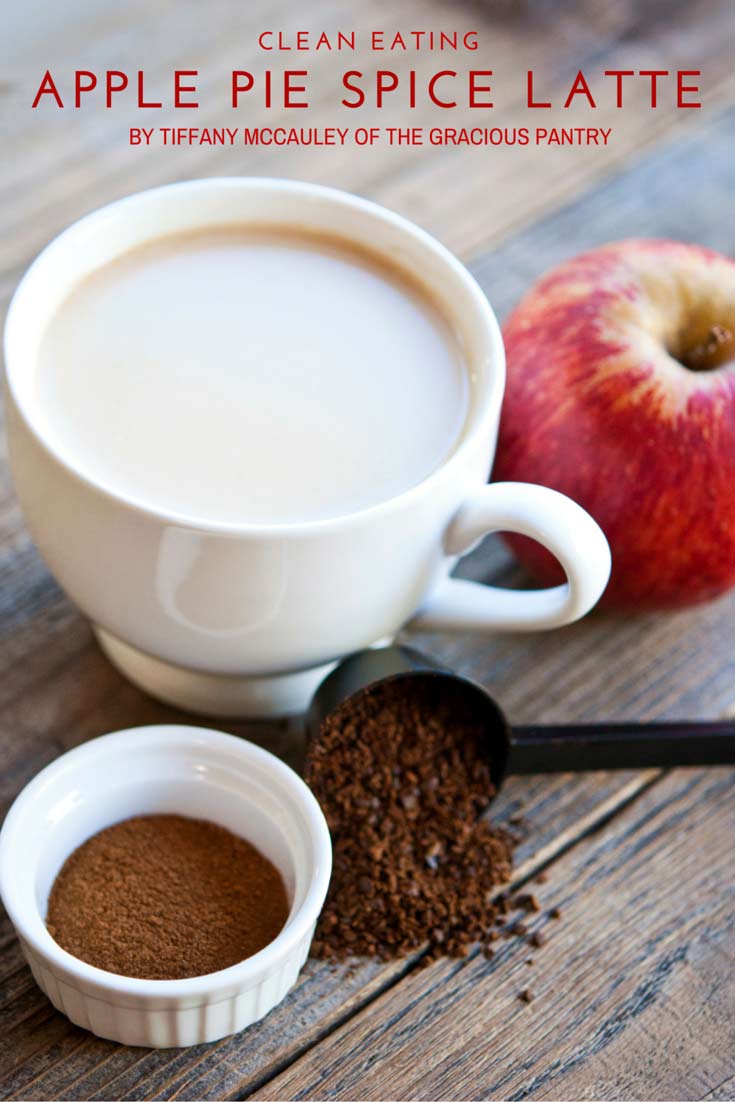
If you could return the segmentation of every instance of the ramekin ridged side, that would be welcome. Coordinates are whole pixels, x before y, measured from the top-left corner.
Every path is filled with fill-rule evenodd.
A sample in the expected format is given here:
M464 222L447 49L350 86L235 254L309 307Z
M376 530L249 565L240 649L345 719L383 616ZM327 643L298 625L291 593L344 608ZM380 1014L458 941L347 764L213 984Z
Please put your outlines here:
M26 786L11 809L0 834L0 892L36 982L55 1007L76 1024L102 1037L133 1046L180 1047L213 1041L254 1024L280 1002L292 987L307 957L316 922L326 894L331 868L331 847L326 823L316 800L298 776L274 756L244 740L200 727L164 726L128 730L94 739L57 759ZM80 842L103 827L133 814L175 812L218 822L254 842L280 868L292 903L286 926L271 943L253 957L220 972L182 980L154 981L115 975L93 967L65 952L51 937L44 923L47 894L64 859Z
M213 997L192 1006L171 1004L152 1008L147 999L141 999L139 1005L125 1005L107 1000L73 985L50 967L21 939L21 947L36 982L52 1004L73 1023L101 1037L127 1045L157 1048L184 1047L214 1041L230 1034L239 1032L258 1021L283 1000L295 983L307 958L314 926L307 935L282 961L279 968L255 985L220 1000Z

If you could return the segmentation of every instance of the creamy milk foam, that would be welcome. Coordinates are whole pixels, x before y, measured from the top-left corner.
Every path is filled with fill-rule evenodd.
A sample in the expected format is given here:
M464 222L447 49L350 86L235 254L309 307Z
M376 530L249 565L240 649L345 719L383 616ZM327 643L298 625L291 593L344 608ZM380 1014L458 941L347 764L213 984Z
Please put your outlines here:
M95 481L148 505L206 521L272 523L319 519L359 510L405 491L437 468L455 447L467 414L469 382L459 346L437 308L396 271L343 243L280 229L231 228L169 235L124 254L82 281L54 314L40 342L36 387L49 441Z

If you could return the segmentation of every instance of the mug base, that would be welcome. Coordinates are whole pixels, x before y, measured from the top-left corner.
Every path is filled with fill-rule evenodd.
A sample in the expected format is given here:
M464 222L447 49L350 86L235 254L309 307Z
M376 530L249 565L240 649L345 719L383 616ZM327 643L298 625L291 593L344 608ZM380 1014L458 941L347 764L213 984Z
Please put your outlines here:
M130 681L145 692L163 702L193 713L220 718L260 719L290 716L305 712L319 684L335 666L334 662L294 673L254 677L217 675L186 669L163 661L138 650L94 624L93 630L101 649L114 666Z

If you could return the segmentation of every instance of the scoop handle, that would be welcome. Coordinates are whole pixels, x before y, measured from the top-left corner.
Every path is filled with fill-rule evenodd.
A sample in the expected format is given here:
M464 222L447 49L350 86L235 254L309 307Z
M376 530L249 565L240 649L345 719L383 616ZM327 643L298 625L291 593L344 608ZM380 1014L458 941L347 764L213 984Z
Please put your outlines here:
M679 722L631 723L516 727L512 729L506 773L513 774L687 766L735 764L735 721L683 721Z

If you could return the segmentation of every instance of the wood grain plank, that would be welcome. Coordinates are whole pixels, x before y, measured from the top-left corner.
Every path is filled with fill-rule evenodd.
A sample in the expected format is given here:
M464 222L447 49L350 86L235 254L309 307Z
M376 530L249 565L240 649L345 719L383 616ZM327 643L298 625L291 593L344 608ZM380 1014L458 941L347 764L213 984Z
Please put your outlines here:
M377 198L423 222L462 256L473 255L498 243L544 216L551 209L578 196L640 152L679 130L695 135L704 120L701 112L674 112L667 115L648 111L639 87L631 111L623 115L601 100L592 119L584 108L571 108L568 112L549 111L549 119L530 118L524 103L513 103L501 114L503 127L593 125L613 130L608 146L601 148L495 147L491 149L448 149L398 174L388 176L375 192ZM639 40L624 33L606 49L583 56L579 64L600 73L604 68L666 68L677 57L691 56L692 39L704 13L691 9L686 17L680 8L667 23L656 28L654 48L651 40ZM735 87L731 64L720 53L713 39L704 49L702 64L708 87L705 111L732 103ZM711 24L710 31L732 39L732 12L724 12L719 32ZM553 102L558 102L560 84L571 76L567 69L551 82Z
M600 833L588 837L555 864L550 882L537 890L544 908L560 905L564 917L557 923L543 915L532 925L543 929L549 939L528 969L523 945L508 942L489 963L478 952L464 962L444 962L406 978L252 1097L260 1099L432 1099L443 1098L584 1099L701 1098L732 1074L735 1063L731 1042L731 1011L735 994L733 919L735 856L732 773L728 770L677 771L647 791ZM524 1006L517 993L530 986L534 1002Z
M249 1080L257 1081L300 1052L398 979L410 968L416 958L387 964L364 962L337 967L311 960L291 996L264 1021L243 1034L209 1046L180 1051L146 1052L108 1045L73 1027L50 1008L24 969L20 969L8 1002L0 1046L0 1097L43 1098L148 1097L171 1097L179 1093L193 1076L196 1080L195 1097L219 1097L228 1092L228 1082L241 1086L245 1069ZM555 844L566 847L578 829L587 829L644 787L656 773L650 772L600 777L597 783L586 781L557 779L556 793L539 778L513 782L499 800L495 814L504 820L522 810L530 835L520 848L516 880L521 880L553 856ZM52 1033L54 1056L52 1065L47 1068L46 1044L24 1027L27 1019L39 1022L39 1015ZM7 954L18 964L21 956L12 942ZM546 840L541 850L536 853L536 840ZM15 1025L14 1016L22 1018L20 1026Z
M500 316L505 318L541 272L577 253L622 237L665 237L699 243L732 255L735 251L735 237L726 204L735 187L735 159L732 155L732 144L735 133L735 110L728 109L704 122L695 132L663 144L654 154L643 159L623 173L601 184L587 195L543 219L474 262L472 269Z
M71 1027L37 992L6 923L0 932L0 973L4 978L0 1017L0 1094L21 1097L220 1097L252 1088L387 991L402 991L409 962L333 970L312 961L288 1002L248 1034L196 1051L149 1053L112 1046ZM470 642L430 636L419 641L433 653L494 688L516 721L722 714L733 708L732 600L677 617L596 618L554 635ZM187 718L143 696L114 672L93 645L88 628L48 576L22 529L5 468L0 471L0 751L3 806L41 765L77 742L115 727ZM592 157L558 163L541 194L526 163L513 156L465 159L399 151L382 159L328 158L319 164L306 155L240 159L234 171L274 171L340 183L382 198L421 220L465 252L506 235L509 229L596 179L632 150L679 125L665 112L652 119L642 114L608 161ZM570 251L624 231L686 234L729 249L713 211L730 209L733 159L726 157L733 115L709 122L703 112L695 136L662 150L626 176L518 238L477 265L477 274L503 313L538 271ZM87 116L70 130L49 120L35 142L28 129L18 135L17 155L0 183L6 236L2 300L34 249L77 213L137 187L204 171L200 151L144 160L118 147L119 133ZM730 51L723 31L728 4L678 3L643 25L635 5L571 5L560 18L542 4L528 4L529 23L478 16L509 66L546 59L556 89L578 57L598 54L599 68L626 55L631 41L641 64L664 56L702 56L708 67L711 104L731 97ZM523 810L531 833L519 852L521 878L560 853L649 784L652 773L595 778L530 778L509 783L494 811L500 819ZM60 64L68 64L82 24L89 58L131 61L140 49L142 29L158 27L164 7L136 0L127 10L93 6L74 0L73 17L62 37L38 35L27 63L52 47ZM243 55L242 39L262 13L295 27L304 21L295 6L253 5L233 36L232 9L216 0L202 36L192 2L180 6L187 14L162 52L157 42L150 47L159 71L189 58L217 70ZM311 6L326 23L457 22L456 6L443 0L374 3ZM228 729L259 741L299 765L301 733L294 724L232 724ZM462 566L465 575L523 585L524 580L497 543L489 543ZM487 204L488 179L502 196L513 196L508 206ZM232 161L223 157L206 161L205 173L233 170ZM682 180L693 171L696 182L688 196ZM326 99L318 105L317 119L327 121ZM14 99L12 116L20 118L22 99ZM46 189L31 185L51 173ZM511 88L507 72L498 87ZM25 95L22 82L11 93Z
M501 148L460 150L443 147L379 147L362 156L357 150L272 149L255 151L179 148L155 151L130 149L125 143L127 127L140 122L131 108L59 118L53 110L29 115L36 71L52 64L60 73L79 63L101 68L102 63L149 71L157 89L171 68L195 64L201 69L202 98L197 125L231 125L231 111L222 108L222 72L263 60L254 45L255 32L266 23L294 30L305 23L298 6L250 4L247 18L223 0L211 4L211 16L200 26L194 0L183 0L163 39L156 33L167 10L163 0L145 5L136 0L128 20L91 19L80 42L79 15L66 26L45 11L46 30L9 56L6 119L6 144L18 150L1 182L6 233L0 266L0 296L5 299L23 267L49 236L82 212L132 190L169 180L227 172L300 176L365 192L418 219L464 255L481 250L602 177L639 149L683 125L699 125L707 108L732 100L735 90L727 32L731 17L730 0L696 0L652 6L644 19L635 5L618 5L614 14L604 0L569 5L562 18L542 2L519 5L514 16L488 4L459 9L451 0L352 0L348 3L311 0L309 22L327 29L419 26L479 28L482 47L478 54L452 58L460 72L482 59L493 70L498 108L489 121L506 127L530 123L523 106L526 67L537 67L555 103L581 64L600 74L608 66L669 68L693 64L703 69L704 112L678 112L669 104L652 111L643 108L644 85L631 88L629 109L619 113L603 95L597 112L577 108L544 112L544 125L614 125L615 140L606 148L540 149ZM308 125L355 125L355 113L335 106L334 81L353 56L305 55L316 89ZM436 54L410 53L389 58L403 77L411 67L421 76L437 68ZM360 124L405 122L405 110L388 108L380 116L373 110L360 111ZM411 114L416 125L447 125L446 113L422 104ZM286 119L255 104L248 108L248 125L280 123ZM460 109L452 113L451 126L477 124L477 112ZM181 122L169 110L155 117L157 126ZM367 73L385 61L359 58ZM46 179L45 188L32 186L37 179ZM545 187L536 186L541 171Z
M708 1102L731 1102L735 1095L735 1077L728 1077L728 1079L721 1083L706 1094L704 1097Z
M730 646L733 599L678 615L625 618L597 615L552 635L475 640L435 636L418 640L439 657L493 688L516 722L530 721L724 714L733 707L734 658ZM336 971L312 961L288 1002L247 1034L204 1049L169 1053L143 1053L106 1044L76 1030L51 1010L21 965L18 950L6 927L6 944L0 955L13 978L5 1005L7 1037L0 1053L0 1094L41 1098L216 1096L243 1091L266 1078L393 985L402 988L406 961L393 966L365 964ZM157 704L123 681L93 646L88 629L47 575L26 537L0 547L4 607L0 635L12 655L1 682L6 704L0 723L5 802L47 759L81 740L118 726L182 718L182 714ZM531 231L476 267L504 311L540 268L584 240L580 226L611 226L616 205L624 201L626 218L651 218L651 233L682 200L678 180L688 147L677 142L600 193L599 208L592 196L539 226L538 246ZM519 852L519 876L549 861L647 785L652 774L519 779L510 781L494 811L500 819L523 811L531 833ZM694 156L714 206L731 194L731 171L720 155L723 119L698 139ZM462 565L465 575L523 585L523 577L497 545L490 542ZM266 744L298 765L302 735L294 725L232 725L227 728ZM644 188L659 178L670 183L659 187L650 217ZM691 228L718 245L716 231L702 221ZM496 276L507 269L507 284Z
M210 1048L176 1053L138 1053L123 1049L109 1053L109 1046L90 1037L78 1048L78 1032L69 1026L63 1063L38 1076L35 1057L21 1047L18 1074L0 1084L5 1095L12 1082L22 1098L25 1080L30 1075L35 1097L98 1097L106 1094L121 1097L170 1097L191 1091L191 1097L219 1097L257 1081L337 1025L399 976L406 964L389 967L362 964L353 970L334 970L312 961L291 998L255 1029ZM725 632L732 616L732 603L721 602L682 617L650 617L647 632L637 619L623 625L630 634L614 635L605 616L567 629L564 649L531 658L529 673L522 673L529 656L518 640L505 641L513 652L499 668L493 682L501 698L517 699L514 711L529 717L547 707L549 718L572 718L606 714L621 717L627 714L624 700L637 700L636 709L653 714L663 704L668 714L683 714L676 695L693 691L682 667L693 655L705 653L711 638ZM608 815L650 779L650 774L595 778L518 778L508 784L495 811L499 818L524 813L530 836L519 851L519 876L526 876ZM722 695L708 701L714 713L732 704L732 670L723 680ZM608 674L602 684L599 671L591 676L583 663L595 654ZM576 680L564 676L569 655L578 655L581 663ZM44 1003L29 981L21 1005ZM612 641L625 652L629 665L621 672ZM687 650L682 654L681 637L687 639ZM99 1054L99 1065L90 1054L90 1049ZM661 676L670 689L662 693ZM9 1035L11 1050L19 1042ZM534 689L533 678L540 675L540 684ZM560 654L558 666L551 660Z

